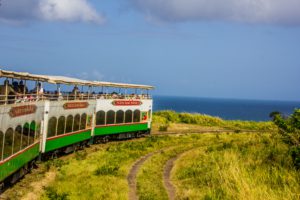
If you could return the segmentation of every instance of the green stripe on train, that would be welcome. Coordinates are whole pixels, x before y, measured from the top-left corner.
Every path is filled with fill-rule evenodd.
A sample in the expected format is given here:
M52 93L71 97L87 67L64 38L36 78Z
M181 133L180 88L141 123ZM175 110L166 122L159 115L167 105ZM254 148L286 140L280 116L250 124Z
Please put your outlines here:
M91 130L87 130L89 131L80 132L82 133L77 133L72 135L68 135L61 137L49 140L47 140L46 145L45 152L47 152L67 146L83 141L87 140L91 138Z
M148 124L146 123L142 124L135 124L121 125L107 126L99 127L95 128L94 136L101 135L116 134L120 133L129 132L140 131L144 130L148 130Z
M34 158L38 157L39 153L39 144L37 144L31 148L20 154L8 161L0 165L0 181L2 181L7 177L22 167L27 163L34 159Z

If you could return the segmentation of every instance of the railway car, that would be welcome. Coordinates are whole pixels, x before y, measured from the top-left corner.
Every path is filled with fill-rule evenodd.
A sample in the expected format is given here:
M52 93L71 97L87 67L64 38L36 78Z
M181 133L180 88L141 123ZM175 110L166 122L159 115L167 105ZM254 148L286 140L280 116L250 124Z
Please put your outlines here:
M0 88L0 189L6 185L13 184L28 172L33 167L36 160L48 159L62 153L68 153L91 144L96 143L106 142L113 139L125 139L143 136L150 133L151 128L152 110L153 101L148 91L154 89L153 86L129 84L82 80L74 78L59 76L38 75L29 73L0 70L0 78L3 83Z

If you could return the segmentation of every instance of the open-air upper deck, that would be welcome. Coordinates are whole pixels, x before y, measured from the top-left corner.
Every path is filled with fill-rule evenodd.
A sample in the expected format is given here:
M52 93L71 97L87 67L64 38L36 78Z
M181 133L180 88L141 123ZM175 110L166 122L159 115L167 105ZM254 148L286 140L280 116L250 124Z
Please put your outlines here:
M60 76L38 75L25 72L17 72L4 70L0 70L0 78L5 78L4 83L0 87L0 104L13 104L27 102L47 100L54 101L65 101L82 100L105 99L152 99L148 91L155 88L153 86L132 84L131 84L95 81L88 81L70 77ZM55 84L58 88L53 91L47 90L43 87L43 83ZM68 92L61 90L61 85L70 85L74 86L73 90ZM36 83L33 89L29 90L26 83L29 82L27 81ZM107 88L115 88L120 90L118 91L108 92ZM134 92L128 95L128 90L134 90ZM81 85L81 91L79 88Z

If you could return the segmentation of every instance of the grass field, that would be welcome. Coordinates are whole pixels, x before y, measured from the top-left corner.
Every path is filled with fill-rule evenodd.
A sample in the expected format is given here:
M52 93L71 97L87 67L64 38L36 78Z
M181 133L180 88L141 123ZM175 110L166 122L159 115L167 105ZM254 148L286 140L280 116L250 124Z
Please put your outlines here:
M256 125L251 125L256 132L245 132L241 131L226 132L224 126L201 125L197 123L189 124L181 122L169 122L168 129L179 134L163 135L164 132L158 132L160 124L157 120L154 125L155 133L161 133L162 135L153 135L149 137L127 141L113 142L106 144L92 146L84 150L41 164L39 170L27 176L12 188L7 191L5 195L9 198L40 199L128 199L129 188L127 178L131 168L138 159L150 153L155 152L139 167L136 178L138 199L168 199L168 192L165 185L164 169L168 160L176 157L171 173L171 180L176 190L176 199L285 199L300 199L300 173L294 167L291 159L287 154L288 148L274 131L274 127L268 123ZM221 133L210 133L194 134L198 131L225 130ZM250 130L248 125L239 124L239 127L246 127ZM43 187L36 187L43 181ZM161 115L159 120L166 120ZM190 133L180 134L182 132L192 132Z

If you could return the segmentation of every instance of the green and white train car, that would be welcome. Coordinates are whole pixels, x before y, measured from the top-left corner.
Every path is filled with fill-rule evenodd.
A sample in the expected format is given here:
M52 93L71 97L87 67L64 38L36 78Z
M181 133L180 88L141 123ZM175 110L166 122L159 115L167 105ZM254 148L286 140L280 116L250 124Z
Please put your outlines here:
M153 88L152 86L128 84L81 80L67 77L39 75L19 72L0 70L0 78L5 79L4 83L0 88L0 188L15 182L32 168L36 160L55 156L60 153L68 153L92 143L97 143L106 142L113 139L125 139L139 137L145 134L150 134L152 114L152 106L153 102L151 97L147 92ZM42 87L41 83L54 84L58 87L55 92L46 92ZM61 91L61 85L69 85L74 86L73 91L68 93ZM35 82L35 89L28 93L26 82ZM119 93L104 93L103 91L108 88L118 88ZM85 91L79 91L78 86L89 88ZM133 90L136 92L129 95L125 94L127 90ZM94 92L102 88L102 92ZM13 85L9 84L9 80L12 80ZM21 82L16 85L16 80ZM123 89L123 94L119 92Z

